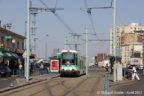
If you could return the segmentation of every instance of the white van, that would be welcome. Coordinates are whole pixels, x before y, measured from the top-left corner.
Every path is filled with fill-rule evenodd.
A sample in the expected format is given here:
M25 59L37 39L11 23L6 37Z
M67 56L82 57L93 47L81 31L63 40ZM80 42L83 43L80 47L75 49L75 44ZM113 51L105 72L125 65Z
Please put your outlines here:
M108 60L103 60L102 63L103 65L101 66L105 67L106 65L107 63L109 67L110 65L110 61Z

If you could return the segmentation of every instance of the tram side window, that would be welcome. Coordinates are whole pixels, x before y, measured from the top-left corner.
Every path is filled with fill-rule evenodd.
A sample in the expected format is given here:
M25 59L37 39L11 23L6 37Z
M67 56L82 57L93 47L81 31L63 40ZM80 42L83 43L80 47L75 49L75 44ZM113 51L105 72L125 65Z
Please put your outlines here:
M81 68L81 59L80 61L80 70Z
M75 58L75 64L78 65L77 62L77 57L78 57L76 53Z
M82 69L84 69L83 59L82 62Z

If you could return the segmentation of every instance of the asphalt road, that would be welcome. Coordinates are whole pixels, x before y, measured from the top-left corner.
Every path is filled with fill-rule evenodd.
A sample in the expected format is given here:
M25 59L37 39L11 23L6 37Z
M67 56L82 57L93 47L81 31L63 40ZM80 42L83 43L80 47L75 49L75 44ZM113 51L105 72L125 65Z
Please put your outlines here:
M4 93L1 93L0 96L103 96L103 94L99 94L98 95L99 91L103 91L104 89L105 73L103 69L95 68L91 68L89 71L89 76L83 75L79 77L59 77L47 80L48 81L45 81L31 85L20 88L14 90L8 91Z

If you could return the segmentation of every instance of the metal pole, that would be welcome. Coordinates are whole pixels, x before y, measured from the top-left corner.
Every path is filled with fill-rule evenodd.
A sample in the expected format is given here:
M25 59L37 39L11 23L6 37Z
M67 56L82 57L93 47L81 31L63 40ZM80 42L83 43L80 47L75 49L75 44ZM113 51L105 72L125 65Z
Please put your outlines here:
M26 58L27 58L25 54L25 63L24 61L25 65L24 67L25 71L24 70L25 74L24 72L25 75L25 79L26 77ZM25 38L26 36L27 30L26 32L27 28L26 25L27 27L27 21L25 21ZM25 39L25 51L26 49L26 37Z
M88 29L86 27L86 75L88 75Z
M26 57L27 55L26 63L26 81L28 84L29 80L29 58L30 54L29 56L30 52L30 28L29 30L30 24L30 0L27 0L27 27L26 40Z
M142 58L143 56L142 62L143 64L142 65L144 66L144 31L143 31L142 35L142 39L143 45L142 43L143 48L142 46L143 50L143 55Z
M45 59L47 59L47 40L48 34L46 34L46 39L45 50Z
M113 38L114 36L113 45L113 54L115 58L114 67L114 76L113 74L114 78L114 82L116 82L117 78L116 80L116 52L117 44L117 40L116 27L116 0L113 0L114 5L113 8Z
M34 38L34 54L36 54L36 40L39 38Z

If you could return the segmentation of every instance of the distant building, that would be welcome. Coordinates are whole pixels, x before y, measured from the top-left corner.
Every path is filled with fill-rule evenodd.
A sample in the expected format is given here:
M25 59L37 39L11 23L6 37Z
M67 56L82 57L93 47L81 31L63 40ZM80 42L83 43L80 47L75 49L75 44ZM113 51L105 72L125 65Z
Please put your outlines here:
M96 57L95 55L95 60L96 64L100 65L100 64L103 60L107 60L108 59L108 55L105 53L98 53Z
M135 33L135 31L140 30L144 30L144 26L141 26L137 23L130 23L132 24L121 26L117 26L116 30L117 34L117 41L116 39L117 43L116 47L117 52L116 54L122 58L122 63L124 67L128 66L126 65L129 64L130 59L133 55L136 52L140 53L140 57L142 57L142 37L141 35L143 34L139 33ZM110 43L111 47L110 45L110 53L112 56L113 52L113 33L111 28L110 33L110 41L111 39Z

